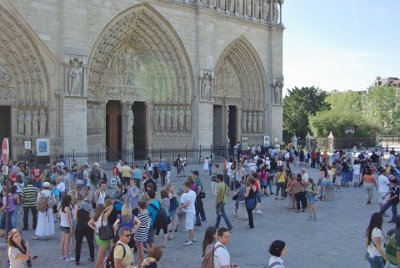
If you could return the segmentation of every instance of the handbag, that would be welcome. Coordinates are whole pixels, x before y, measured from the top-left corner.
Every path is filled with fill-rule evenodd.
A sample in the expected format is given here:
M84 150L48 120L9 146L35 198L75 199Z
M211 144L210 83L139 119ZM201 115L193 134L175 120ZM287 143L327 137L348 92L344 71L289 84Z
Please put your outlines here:
M199 198L203 199L204 197L205 199L206 195L204 191L201 191L199 194Z
M254 209L256 206L256 198L248 198L250 199L245 199L245 205L247 209Z
M101 225L98 230L99 238L102 240L107 240L105 241L112 239L114 236L114 230L112 226L110 225L103 226L103 216L102 214L101 221Z
M238 193L232 196L232 200L236 201L238 199L239 195Z

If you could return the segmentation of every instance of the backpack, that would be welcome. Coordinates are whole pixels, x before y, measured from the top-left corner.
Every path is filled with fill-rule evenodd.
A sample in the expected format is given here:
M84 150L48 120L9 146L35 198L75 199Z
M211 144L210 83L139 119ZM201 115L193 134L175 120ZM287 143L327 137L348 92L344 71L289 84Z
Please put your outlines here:
M161 207L161 203L159 201L160 209L159 209L153 204L148 204L151 206L157 211L157 216L155 217L153 226L157 229L160 228L160 229L168 225L171 221L170 217L169 217L164 208Z
M218 245L218 246L212 249L204 258L201 265L201 268L214 268L214 254L216 249L220 247L222 247L222 245Z
M178 167L178 160L177 158L174 162L174 167Z
M96 184L100 181L101 175L99 170L96 169L92 171L91 174L90 178L92 183Z
M47 197L43 194L39 194L38 204L37 205L37 209L38 211L43 213L47 211L49 207L50 208L53 207L56 203L56 201L53 195Z
M122 246L123 250L123 254L122 259L125 257L126 253L125 247L121 244L120 243L116 243L113 247L111 251L107 257L104 262L104 267L107 268L113 268L115 267L114 260L114 251L115 247L119 245Z

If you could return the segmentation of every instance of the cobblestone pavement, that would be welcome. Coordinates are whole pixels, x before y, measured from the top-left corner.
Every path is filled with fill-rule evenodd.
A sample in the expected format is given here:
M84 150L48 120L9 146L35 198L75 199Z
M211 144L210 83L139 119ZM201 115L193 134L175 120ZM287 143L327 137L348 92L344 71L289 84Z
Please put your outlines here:
M262 197L262 207L263 215L255 215L255 229L247 229L248 221L236 219L233 215L234 202L230 198L227 207L228 214L234 226L231 235L231 242L228 246L232 262L237 263L241 268L262 267L266 264L269 257L267 252L269 244L276 239L280 239L286 242L288 246L288 251L285 258L286 267L307 268L349 267L356 268L369 266L363 258L364 252L364 233L371 214L379 209L376 201L367 206L363 189L350 187L335 194L333 201L318 201L316 205L318 221L309 220L307 213L296 213L287 206L287 200L276 200L272 197ZM214 225L216 217L214 206L215 201L211 194L210 177L201 177L206 191L205 207L207 219L200 227L196 227L195 232L198 242L184 248L182 244L187 238L187 233L177 233L174 240L169 241L160 264L162 268L183 267L200 267L201 259L201 243L206 228L210 225ZM23 231L23 237L31 243L31 255L39 255L38 261L34 263L34 267L75 267L74 262L66 263L60 259L59 249L60 233L57 232L56 237L48 241L31 240L35 231ZM81 267L93 267L93 264L88 262L88 252L87 243L83 243L82 248ZM182 188L183 178L175 178L174 171L171 177L176 189ZM308 168L307 171L311 178L318 178L318 170ZM383 229L385 233L395 225L387 223L390 218L385 218ZM4 261L5 248L3 243L0 259L3 263L0 267L6 267ZM198 169L202 174L201 165L191 165L186 170ZM299 167L295 166L293 171L298 173ZM22 224L22 214L20 214L20 228ZM221 226L225 224L222 219Z

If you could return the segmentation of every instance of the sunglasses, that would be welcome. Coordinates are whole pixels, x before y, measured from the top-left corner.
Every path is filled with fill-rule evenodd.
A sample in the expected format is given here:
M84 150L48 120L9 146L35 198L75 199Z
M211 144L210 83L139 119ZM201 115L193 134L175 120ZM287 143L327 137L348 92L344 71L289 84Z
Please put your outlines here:
M129 237L130 237L134 234L127 234L125 235L122 236Z

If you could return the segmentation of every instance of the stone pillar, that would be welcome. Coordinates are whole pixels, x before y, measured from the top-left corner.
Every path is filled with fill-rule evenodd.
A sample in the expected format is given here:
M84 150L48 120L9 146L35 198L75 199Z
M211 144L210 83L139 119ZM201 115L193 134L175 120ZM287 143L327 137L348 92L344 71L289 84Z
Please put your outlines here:
M328 147L329 152L333 152L334 150L334 137L332 131L330 131L330 133L328 137L329 149Z
M87 98L78 96L65 96L64 99L62 115L63 113L63 126L64 152L72 152L73 149L76 152L87 152Z
M297 139L295 132L292 138L291 137L292 145L296 150L298 150L298 137Z
M134 117L132 108L133 104L133 102L123 101L121 101L122 113L123 118L122 121L122 150L130 151L133 147L133 133ZM129 161L128 159L125 160Z
M280 11L279 9L280 13L279 24L282 25L282 6L284 2L284 0L279 0L279 7Z
M308 151L311 149L311 136L309 132L307 132L307 134L305 138L306 140L306 147Z

